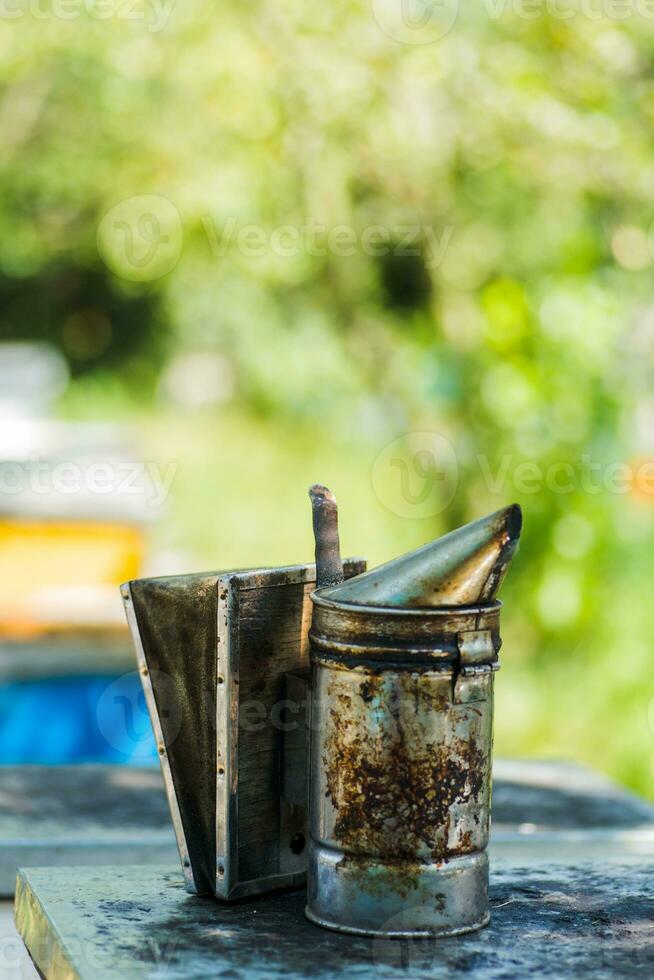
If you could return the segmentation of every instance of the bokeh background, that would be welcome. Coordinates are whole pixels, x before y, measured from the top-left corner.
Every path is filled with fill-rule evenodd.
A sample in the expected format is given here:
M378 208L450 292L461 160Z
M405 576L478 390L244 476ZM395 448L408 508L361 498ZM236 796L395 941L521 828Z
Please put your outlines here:
M589 764L654 797L653 635L654 461L654 12L645 5L480 3L461 11L453 4L274 0L208 5L197 0L40 6L25 1L0 14L0 340L4 341L3 459L26 466L52 459L112 459L124 440L133 456L171 476L164 502L138 497L140 513L124 514L120 488L85 511L71 493L56 514L48 493L4 493L0 548L5 593L4 624L14 666L36 656L45 679L67 658L66 631L85 638L71 674L80 676L122 614L116 586L122 575L307 561L313 550L307 486L317 480L331 485L340 501L342 550L378 563L516 499L525 509L524 543L504 587L504 667L497 688L496 749L499 754L567 757ZM15 614L38 569L51 602ZM102 613L88 589L99 561L107 598ZM5 707L24 680L5 670ZM53 706L42 708L41 724L55 723ZM63 624L51 611L69 605ZM38 541L26 550L26 527Z

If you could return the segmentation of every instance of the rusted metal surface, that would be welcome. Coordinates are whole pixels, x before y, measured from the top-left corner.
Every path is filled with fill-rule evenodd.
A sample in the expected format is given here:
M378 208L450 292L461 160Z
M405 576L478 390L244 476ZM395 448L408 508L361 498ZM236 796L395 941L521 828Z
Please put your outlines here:
M522 522L520 508L515 504L350 581L315 592L311 640L313 670L311 724L310 841L307 916L316 923L341 931L386 936L449 935L479 928L488 922L488 866L494 670L499 666L499 605L494 598L517 546Z
M418 607L464 606L493 602L518 545L522 522L521 508L515 504L456 530L411 553L395 559L348 582L324 591L322 595L335 601L359 605L388 606L401 608Z
M312 920L338 930L373 934L440 935L476 929L487 921L487 848L489 830L494 668L499 648L499 604L457 609L406 609L358 607L325 599L325 591L315 594L311 639L313 672L311 746L309 895L307 913Z
M394 661L412 663L419 657L445 665L457 666L460 653L457 637L459 633L489 633L494 652L485 659L496 659L501 645L498 623L500 604L480 605L470 607L423 609L355 606L330 600L331 590L313 593L313 622L310 636L313 651L331 659L348 658L344 662L349 666L352 661L365 664L378 659L384 665Z
M321 813L320 839L324 842L358 854L439 860L486 847L488 830L490 750L490 699L455 707L452 700L453 680L450 671L346 671L323 665L316 696L330 706L322 746L322 761L327 797ZM491 674L486 681L490 692Z

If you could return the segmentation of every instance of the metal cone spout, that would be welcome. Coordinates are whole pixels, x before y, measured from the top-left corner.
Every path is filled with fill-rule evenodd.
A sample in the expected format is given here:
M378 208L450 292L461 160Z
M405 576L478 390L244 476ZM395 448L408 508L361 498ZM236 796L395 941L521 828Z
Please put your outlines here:
M456 530L420 548L339 585L322 590L321 595L331 600L359 605L390 607L417 607L421 608L485 604L493 602L518 545L522 524L522 514L519 505L513 504Z

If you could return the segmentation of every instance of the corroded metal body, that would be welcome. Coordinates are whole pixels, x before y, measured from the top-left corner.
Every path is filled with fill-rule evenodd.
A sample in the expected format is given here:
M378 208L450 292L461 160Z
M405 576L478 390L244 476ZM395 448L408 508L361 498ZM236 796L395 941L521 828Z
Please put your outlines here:
M399 608L359 606L331 601L319 591L313 594L313 621L310 636L313 671L311 722L309 879L307 916L318 924L346 932L394 936L438 936L470 931L488 922L488 860L493 709L493 675L498 665L500 604L447 608Z

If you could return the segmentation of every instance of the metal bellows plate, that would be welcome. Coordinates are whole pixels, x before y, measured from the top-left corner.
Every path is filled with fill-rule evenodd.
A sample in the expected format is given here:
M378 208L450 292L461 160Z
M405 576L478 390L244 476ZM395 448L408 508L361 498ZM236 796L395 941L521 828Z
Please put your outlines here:
M221 572L136 580L120 587L135 647L147 704L157 743L186 883L190 891L231 899L304 882L307 807L297 802L297 786L304 782L306 762L302 739L294 741L283 772L282 756L287 726L283 713L289 709L286 677L309 667L308 633L311 619L310 592L316 587L314 564L279 568ZM365 561L351 558L344 563L348 578L365 570ZM303 724L302 705L293 705L296 727ZM286 799L284 786L296 787ZM301 770L295 779L288 766Z

